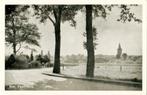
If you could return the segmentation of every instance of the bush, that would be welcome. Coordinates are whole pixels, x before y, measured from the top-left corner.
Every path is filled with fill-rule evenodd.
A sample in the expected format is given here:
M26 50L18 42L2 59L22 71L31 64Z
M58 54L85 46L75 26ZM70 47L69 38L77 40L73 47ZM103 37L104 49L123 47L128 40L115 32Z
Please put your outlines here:
M46 65L46 67L53 67L53 63L51 63L47 62Z
M138 58L135 62L135 63L140 64L142 64L142 58Z
M12 61L12 60L10 56L5 56L5 69L7 69L11 68L11 64L15 63L13 62Z
M16 63L15 62L15 57L12 53L10 56L6 56L5 59L5 69L9 69L12 68L12 64Z
M134 78L130 81L137 82L141 82L143 81L136 78Z
M6 56L5 59L5 68L8 69L27 69L28 67L28 60L26 56L22 55L15 55L11 54L10 56Z
M27 57L23 55L18 55L20 56L16 55L15 58L15 62L16 63L12 64L12 68L17 69L27 69L29 65L28 66L28 61Z
M31 61L29 64L29 68L41 68L41 63L38 61Z

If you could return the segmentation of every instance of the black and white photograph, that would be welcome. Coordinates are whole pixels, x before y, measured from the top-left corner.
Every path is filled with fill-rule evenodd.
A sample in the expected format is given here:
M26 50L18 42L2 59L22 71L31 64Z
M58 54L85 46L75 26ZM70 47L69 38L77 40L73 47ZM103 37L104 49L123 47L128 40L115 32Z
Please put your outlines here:
M142 91L143 89L143 34L143 5L139 4L74 4L76 5L70 4L5 4L5 72L5 91Z

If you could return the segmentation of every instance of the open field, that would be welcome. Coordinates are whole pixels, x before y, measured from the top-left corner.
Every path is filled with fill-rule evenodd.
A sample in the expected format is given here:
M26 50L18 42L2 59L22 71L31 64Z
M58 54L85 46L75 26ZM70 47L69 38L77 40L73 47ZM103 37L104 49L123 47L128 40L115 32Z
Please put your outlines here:
M140 64L107 64L101 63L103 64L97 63L95 66L95 76L97 76L113 79L132 79L137 78L138 80L142 80L142 65ZM72 75L85 75L86 73L86 66L85 64L81 64L77 66L73 66L65 67L66 69L63 70L62 68L62 72L63 74Z

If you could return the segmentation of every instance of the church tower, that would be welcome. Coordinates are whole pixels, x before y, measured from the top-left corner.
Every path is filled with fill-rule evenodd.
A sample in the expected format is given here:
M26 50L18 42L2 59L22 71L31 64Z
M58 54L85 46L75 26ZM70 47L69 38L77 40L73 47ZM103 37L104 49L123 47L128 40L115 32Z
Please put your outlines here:
M122 49L120 44L119 42L119 46L118 46L116 58L119 59L121 58L122 53Z

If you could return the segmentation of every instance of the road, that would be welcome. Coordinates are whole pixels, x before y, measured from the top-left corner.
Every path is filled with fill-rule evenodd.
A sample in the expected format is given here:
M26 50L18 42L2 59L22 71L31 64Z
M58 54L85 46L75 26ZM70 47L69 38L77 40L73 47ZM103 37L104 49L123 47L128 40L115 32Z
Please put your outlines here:
M50 76L44 75L41 73L46 72L50 72L53 70L50 68L51 69L47 68L43 69L39 69L21 70L7 70L5 71L6 77L6 83L5 81L6 90L39 90L140 90L143 88L139 87L130 85L124 85L108 83L99 82L85 81L87 80L72 79L62 78ZM18 86L19 85L21 86Z

